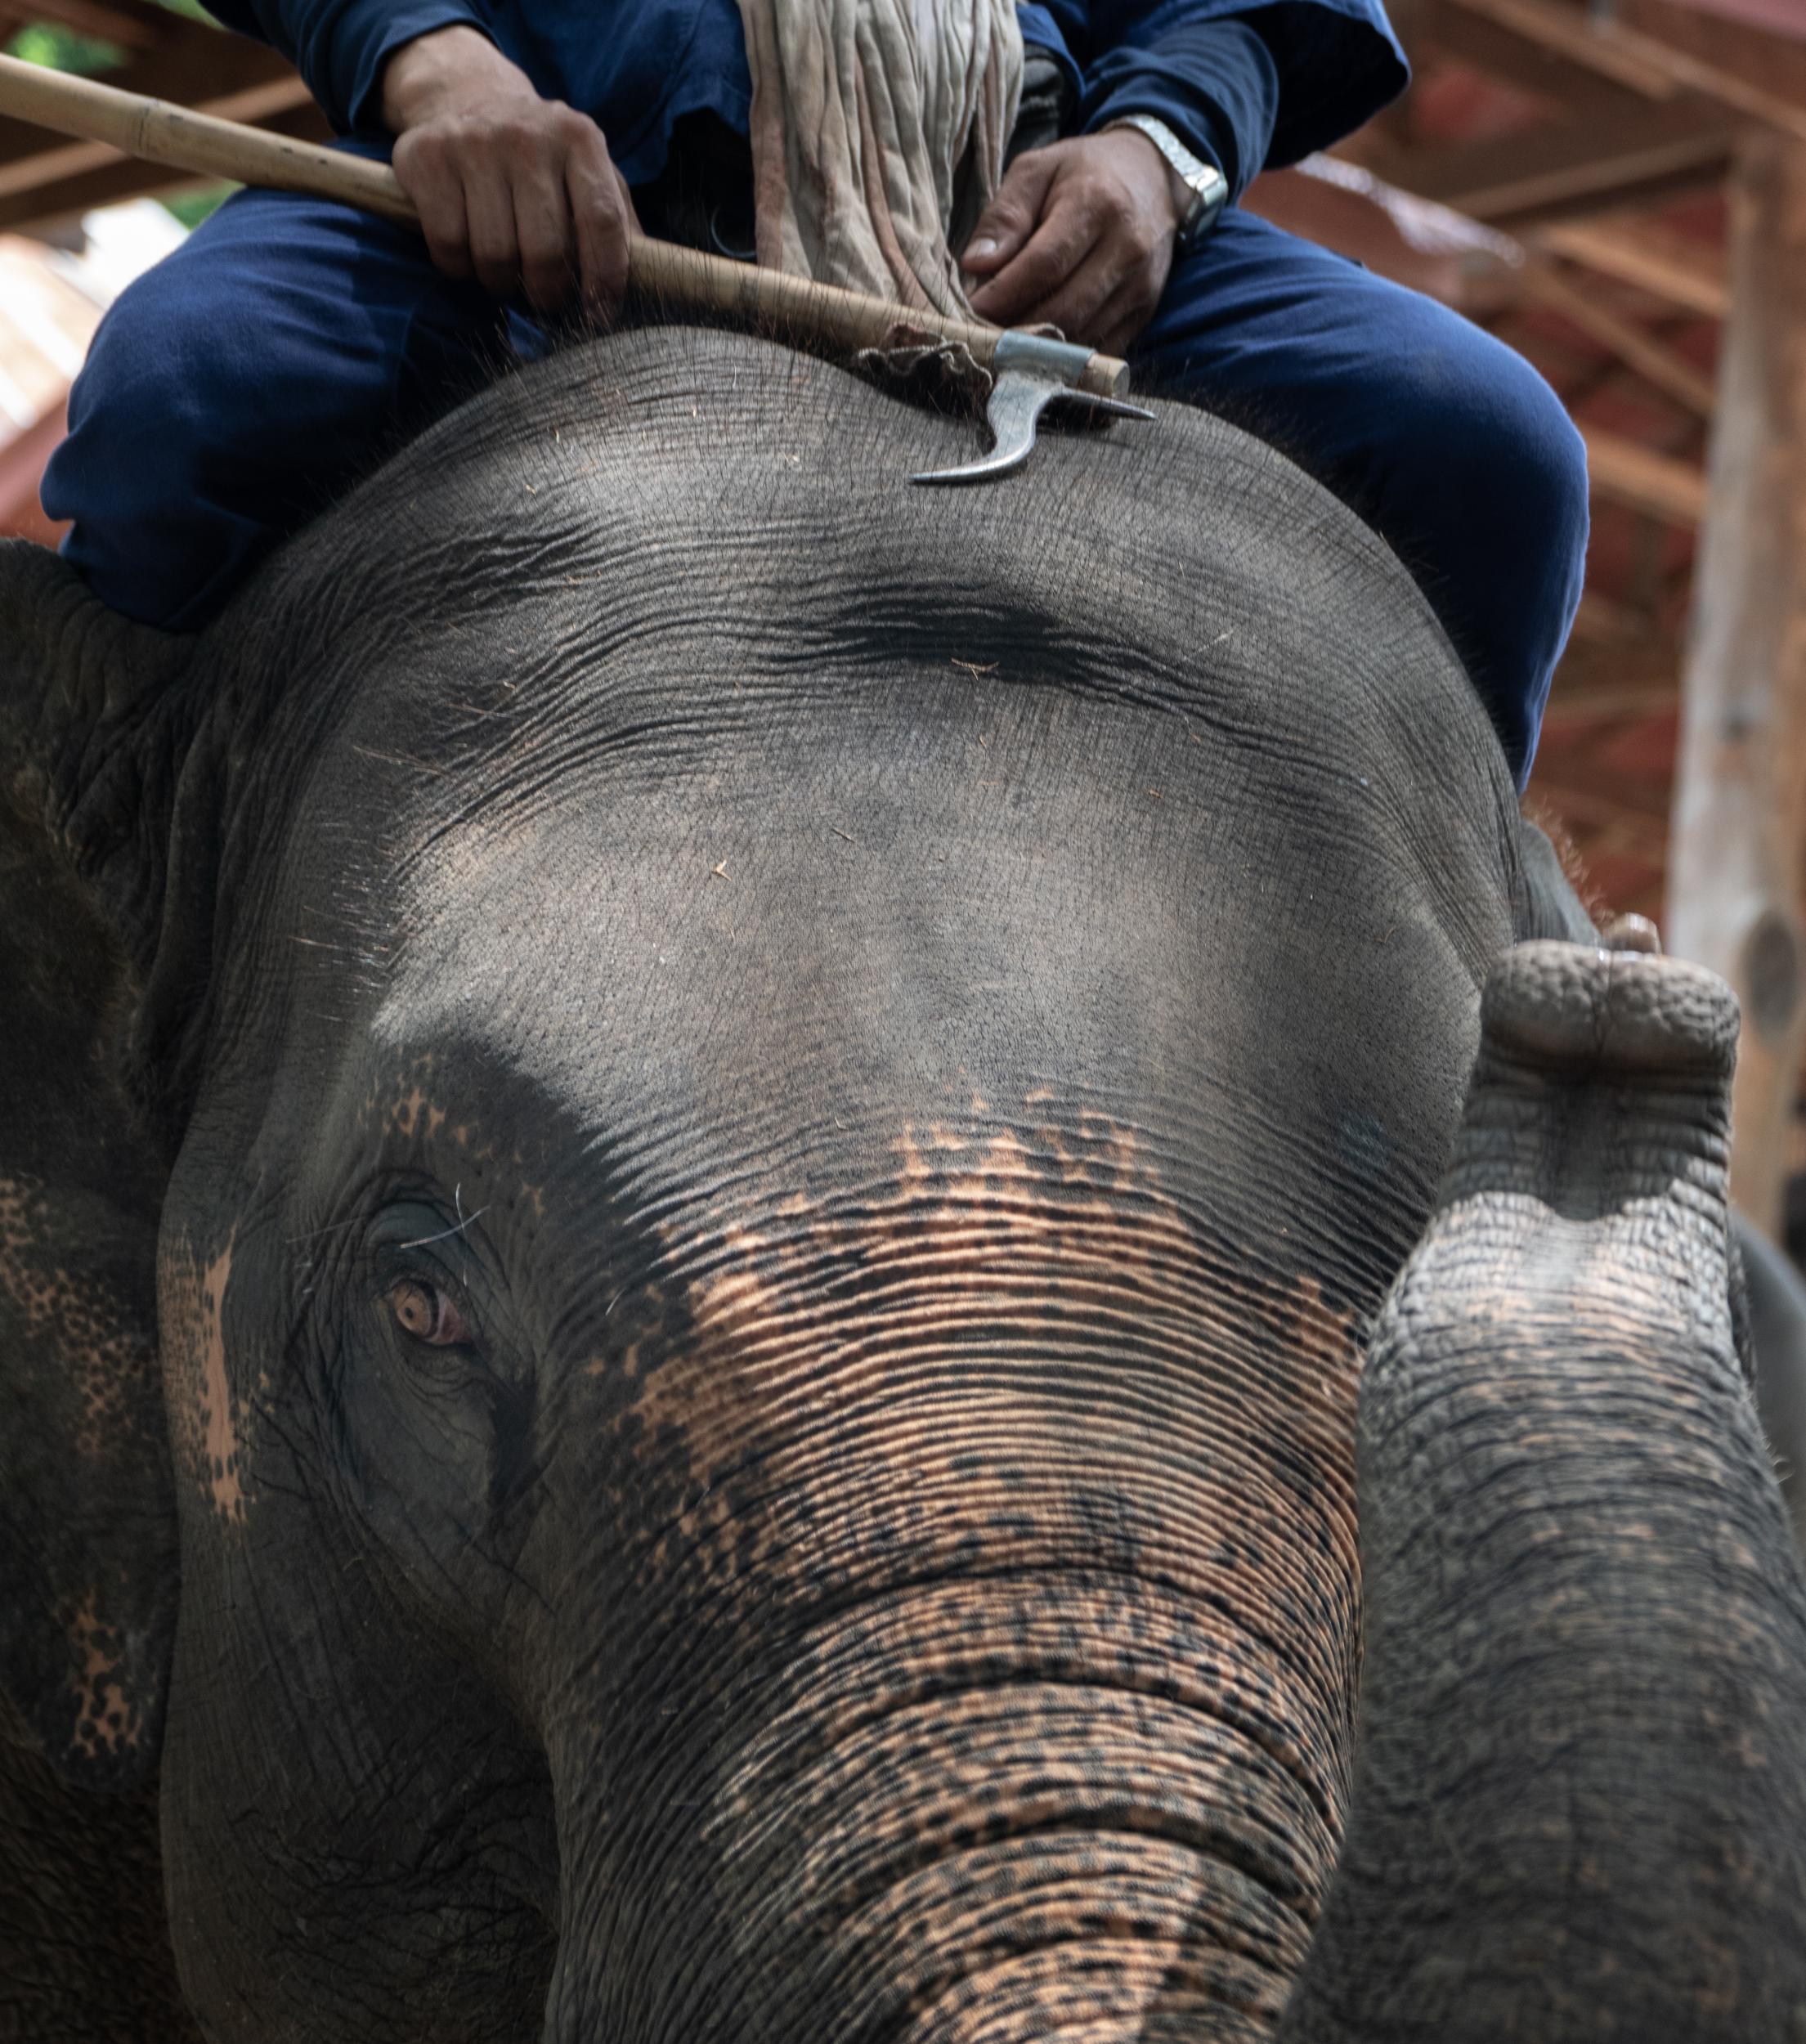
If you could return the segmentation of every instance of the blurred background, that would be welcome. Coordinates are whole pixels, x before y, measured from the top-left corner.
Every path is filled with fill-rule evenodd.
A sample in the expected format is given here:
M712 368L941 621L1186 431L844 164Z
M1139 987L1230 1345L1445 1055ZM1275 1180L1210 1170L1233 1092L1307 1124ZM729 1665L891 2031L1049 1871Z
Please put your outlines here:
M1332 155L1258 180L1245 203L1283 224L1446 301L1527 355L1559 392L1589 444L1593 518L1589 589L1546 722L1530 806L1576 854L1597 905L1658 920L1669 948L1710 963L1737 987L1746 1015L1737 1093L1737 1192L1747 1210L1806 1257L1806 955L1800 907L1806 870L1806 0L1393 0L1391 11L1416 71L1409 94ZM105 305L224 195L93 146L0 120L0 530L55 540L37 507L37 478L62 428L65 392ZM193 0L0 0L0 45L20 55L294 135L325 134L299 79L273 54L215 29Z

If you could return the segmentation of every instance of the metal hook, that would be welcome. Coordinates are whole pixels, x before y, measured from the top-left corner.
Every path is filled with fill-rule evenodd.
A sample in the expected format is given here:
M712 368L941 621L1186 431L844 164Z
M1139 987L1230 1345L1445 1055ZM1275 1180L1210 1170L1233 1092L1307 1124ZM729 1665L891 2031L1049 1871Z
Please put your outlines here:
M912 482L930 486L987 482L1022 468L1033 448L1040 416L1054 403L1083 406L1090 415L1154 420L1155 415L1142 407L1076 387L1090 359L1090 350L1044 337L1011 332L1000 338L992 362L993 381L985 415L994 442L990 453L975 461L954 468L915 474Z

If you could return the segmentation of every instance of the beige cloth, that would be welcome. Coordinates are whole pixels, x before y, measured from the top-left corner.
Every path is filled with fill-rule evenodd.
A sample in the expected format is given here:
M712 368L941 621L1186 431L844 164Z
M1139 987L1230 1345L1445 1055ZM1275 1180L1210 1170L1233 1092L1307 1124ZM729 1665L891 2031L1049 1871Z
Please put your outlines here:
M950 315L970 312L953 254L998 186L1020 96L1024 56L1014 0L740 0L753 83L751 131L755 172L758 260L761 264Z

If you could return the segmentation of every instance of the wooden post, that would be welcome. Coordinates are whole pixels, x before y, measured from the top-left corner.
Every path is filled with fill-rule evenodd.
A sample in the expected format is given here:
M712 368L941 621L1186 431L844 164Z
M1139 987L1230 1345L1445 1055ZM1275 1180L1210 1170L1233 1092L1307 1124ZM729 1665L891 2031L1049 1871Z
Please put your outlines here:
M1771 1234L1778 1234L1786 1158L1806 1028L1806 926L1801 917L1806 868L1806 145L1777 133L1759 133L1744 141L1731 182L1730 289L1683 696L1669 880L1668 939L1674 952L1710 965L1733 984L1743 1005L1743 1031L1733 1098L1732 1195L1747 1213Z

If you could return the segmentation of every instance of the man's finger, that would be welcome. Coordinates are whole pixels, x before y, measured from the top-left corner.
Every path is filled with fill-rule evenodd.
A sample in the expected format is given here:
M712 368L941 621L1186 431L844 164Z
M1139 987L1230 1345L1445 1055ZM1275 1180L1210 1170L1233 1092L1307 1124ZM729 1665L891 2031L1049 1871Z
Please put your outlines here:
M1050 150L1028 150L1011 165L993 199L981 215L960 258L961 267L972 276L993 274L1018 252L1033 232L1059 166L1059 158Z
M423 136L412 146L405 137L395 152L395 172L419 213L422 232L433 263L443 273L461 281L472 276L463 183L438 137Z
M1120 356L1124 355L1147 325L1158 298L1150 298L1141 278L1132 275L1092 316L1090 345L1103 352Z
M1127 249L1118 238L1105 235L1095 244L1084 259L1052 293L1031 308L1026 316L1029 322L1055 325L1070 339L1095 343L1099 314L1125 284L1142 271L1136 253Z
M571 209L561 168L548 152L522 163L515 172L511 191L522 288L530 304L541 312L553 312L569 299L573 279Z
M582 296L585 307L598 313L612 310L625 294L628 271L627 235L632 223L632 212L625 186L610 160L598 131L593 146L573 152L566 165L566 182L572 211Z
M1020 322L1031 308L1052 296L1090 253L1101 231L1101 225L1088 207L1074 202L1062 203L1057 199L1023 250L970 298L974 311L981 317L1002 325Z
M464 166L464 189L471 265L479 282L495 297L513 296L519 284L521 262L513 204L508 183L493 161L486 160Z

